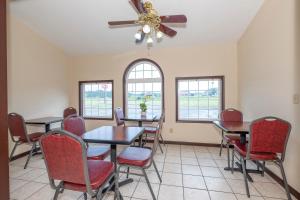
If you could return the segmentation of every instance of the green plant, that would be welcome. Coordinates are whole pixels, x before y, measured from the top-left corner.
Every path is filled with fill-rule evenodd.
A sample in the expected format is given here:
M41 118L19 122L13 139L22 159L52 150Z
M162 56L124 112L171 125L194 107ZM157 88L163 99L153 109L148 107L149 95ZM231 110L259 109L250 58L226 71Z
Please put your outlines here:
M142 102L141 104L140 102L140 108L142 112L146 112L147 111L147 107L146 102Z

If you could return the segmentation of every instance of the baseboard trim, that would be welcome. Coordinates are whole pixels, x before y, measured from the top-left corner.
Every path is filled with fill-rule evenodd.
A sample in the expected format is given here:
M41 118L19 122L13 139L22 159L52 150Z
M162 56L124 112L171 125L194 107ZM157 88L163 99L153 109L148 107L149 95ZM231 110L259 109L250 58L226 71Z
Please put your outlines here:
M273 172L268 168L266 166L265 171L270 177L271 177L279 184L284 188L284 186L283 179L281 178ZM300 200L300 192L296 190L296 189L289 185L289 189L291 194L295 196L298 200Z
M165 141L166 144L182 145L197 146L212 147L220 147L220 144L208 143L201 143L191 142L175 141Z

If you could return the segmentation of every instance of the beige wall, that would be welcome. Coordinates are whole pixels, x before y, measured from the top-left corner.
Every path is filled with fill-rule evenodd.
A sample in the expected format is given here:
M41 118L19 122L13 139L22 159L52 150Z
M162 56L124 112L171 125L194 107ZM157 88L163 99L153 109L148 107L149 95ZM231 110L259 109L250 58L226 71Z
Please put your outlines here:
M112 55L103 55L85 56L72 58L73 63L72 74L73 79L70 85L70 104L78 108L78 80L89 80L114 79L115 107L123 105L122 100L122 80L124 71L128 64L139 58L148 58L153 60L161 66L165 77L165 96L166 118L164 133L164 137L168 140L193 142L212 143L220 143L219 135L215 128L210 124L190 123L176 123L175 118L175 77L196 76L225 75L225 85L226 107L237 107L237 65L236 44L229 43L186 48L180 48L164 49L158 50L154 47L148 52L130 52L122 54ZM100 124L115 123L111 121L88 121L86 126L90 129L99 126ZM170 133L170 128L173 128L174 132Z
M300 191L300 170L300 159L299 155L300 149L299 120L299 105L293 104L293 95L297 93L299 89L299 69L296 75L295 38L295 26L296 22L295 11L295 2L299 0L266 0L264 5L260 11L238 43L238 60L239 94L240 106L244 114L246 119L250 120L268 115L274 115L290 121L292 124L293 128L288 145L285 166L289 183ZM279 170L273 166L270 166L277 174ZM298 114L298 121L296 117Z
M48 116L62 116L62 110L68 105L68 101L66 72L68 62L67 58L62 51L48 42L43 38L31 30L17 19L11 16L9 20L9 33L8 44L9 42L8 59L9 64L8 71L8 107L9 112L17 112L24 116L25 119ZM29 148L20 148L17 153L24 150Z

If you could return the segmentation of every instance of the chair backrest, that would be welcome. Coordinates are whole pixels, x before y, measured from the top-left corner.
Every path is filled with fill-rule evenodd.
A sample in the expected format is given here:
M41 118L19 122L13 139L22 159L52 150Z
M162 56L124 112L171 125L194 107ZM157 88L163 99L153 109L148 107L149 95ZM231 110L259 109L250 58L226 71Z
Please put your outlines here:
M54 184L54 180L58 180L72 183L86 185L90 188L90 183L87 164L87 160L86 147L84 143L81 138L75 135L65 131L51 131L44 135L40 139L40 144L47 170L50 181L50 184Z
M154 156L157 150L159 143L159 138L163 128L163 124L164 118L165 117L164 113L162 113L156 127L156 133L154 137L153 145L152 150L152 157Z
M121 126L121 125L125 126L125 124L124 120L122 120L124 117L124 113L122 109L122 108L119 107L115 109L115 112L114 112L117 125L117 126Z
M287 144L291 129L290 123L281 119L274 117L264 117L253 121L250 127L250 139L249 141L248 156L250 152L265 153L277 153L281 154L281 159L284 160L285 153Z
M19 137L23 139L25 139L29 142L30 142L28 136L27 137L27 132L25 123L24 118L20 115L16 113L9 113L8 116L8 126L11 137L13 141L15 141L14 137Z
M85 122L83 118L79 116L73 115L71 115L63 120L62 127L63 125L63 130L65 130L78 136L79 136L83 135L86 131L85 126Z
M72 107L67 107L69 108L64 109L63 116L63 118L65 118L71 115L77 115L77 110L76 109Z
M228 122L242 122L243 120L243 116L242 112L241 112L237 110L232 108L228 108L228 109L223 110L220 115L221 121Z

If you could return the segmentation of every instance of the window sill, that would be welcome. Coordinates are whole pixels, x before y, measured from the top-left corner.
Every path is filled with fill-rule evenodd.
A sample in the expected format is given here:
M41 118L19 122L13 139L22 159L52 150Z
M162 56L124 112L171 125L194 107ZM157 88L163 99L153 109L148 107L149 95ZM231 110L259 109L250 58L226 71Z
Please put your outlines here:
M114 120L114 118L105 118L91 117L82 117L86 120Z
M200 120L202 121L196 120L176 120L176 123L203 123L204 124L213 123L214 120Z

